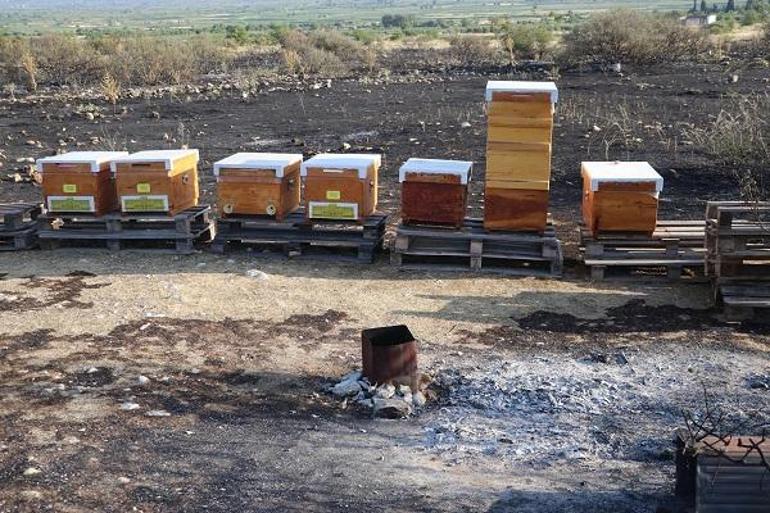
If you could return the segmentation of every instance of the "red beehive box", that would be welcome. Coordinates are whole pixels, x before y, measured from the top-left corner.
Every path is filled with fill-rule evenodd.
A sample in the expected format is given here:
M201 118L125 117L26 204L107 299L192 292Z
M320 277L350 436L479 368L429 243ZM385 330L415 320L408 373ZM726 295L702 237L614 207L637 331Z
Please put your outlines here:
M460 228L464 222L467 206L467 192L473 163L464 161L425 159L411 158L400 169L399 178L402 188L401 214L404 224L429 224L452 225Z

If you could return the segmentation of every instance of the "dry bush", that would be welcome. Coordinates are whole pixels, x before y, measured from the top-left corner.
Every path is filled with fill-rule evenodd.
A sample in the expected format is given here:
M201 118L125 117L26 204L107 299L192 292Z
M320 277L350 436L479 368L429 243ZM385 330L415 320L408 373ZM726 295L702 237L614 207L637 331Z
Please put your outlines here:
M84 84L98 83L103 74L103 58L92 45L85 41L70 35L60 34L49 34L35 38L30 43L31 49L37 59L41 81L51 85L65 85L78 86Z
M100 86L105 75L109 75L118 82L129 85L160 85L189 82L201 74L226 69L230 59L227 49L207 37L199 36L188 39L158 36L107 36L91 39L82 39L62 34L53 34L32 38L0 38L0 78L27 82L29 90L34 90L38 84L53 85L93 85Z
M711 123L703 127L696 127L685 130L684 136L692 143L693 148L720 162L731 165L744 165L754 168L767 167L770 163L770 94L748 96L732 100L725 106Z
M462 66L471 66L487 64L497 61L499 56L498 49L493 47L489 38L483 36L473 35L455 35L450 40L450 55L455 62Z
M282 50L282 59L285 69L292 73L332 76L343 75L353 67L364 67L366 60L365 51L366 47L359 42L338 32L330 30L324 30L307 33L297 30L291 30L280 33L279 40Z
M564 48L561 58L564 64L599 63L626 63L645 64L674 61L689 58L698 58L705 54L708 48L707 40L702 31L692 30L682 26L674 18L627 9L616 9L596 14L587 21L574 27L564 38Z
M115 107L118 99L120 95L120 85L118 81L108 73L103 77L101 85L103 93L108 101Z

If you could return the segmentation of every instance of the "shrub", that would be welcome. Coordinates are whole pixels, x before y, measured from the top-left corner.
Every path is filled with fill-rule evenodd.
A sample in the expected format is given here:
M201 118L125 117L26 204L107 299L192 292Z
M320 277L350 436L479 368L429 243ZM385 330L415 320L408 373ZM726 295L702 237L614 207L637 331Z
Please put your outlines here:
M514 24L506 20L497 30L498 38L508 54L512 66L518 59L542 59L544 55L553 41L553 34L550 28L546 24L518 23Z
M397 14L393 15L387 14L389 15L384 15L381 19L381 23L384 28L396 28L405 29L414 26L414 17Z
M564 52L561 59L568 64L578 64L587 62L602 63L614 63L618 62L644 64L672 61L700 56L707 48L706 37L700 32L681 26L675 18L626 9L616 9L593 15L585 22L574 27L564 38Z
M732 100L727 104L710 124L686 130L684 135L692 142L694 148L714 159L729 165L744 165L756 168L770 166L770 94L750 96Z
M353 67L372 69L376 60L376 54L372 55L373 51L358 41L335 30L322 29L306 33L298 30L287 31L280 34L281 54L284 66L290 72L303 74L317 74L331 76L343 74Z
M450 52L453 60L461 65L468 66L489 63L496 60L497 52L491 45L489 39L483 36L473 35L455 35L450 40Z

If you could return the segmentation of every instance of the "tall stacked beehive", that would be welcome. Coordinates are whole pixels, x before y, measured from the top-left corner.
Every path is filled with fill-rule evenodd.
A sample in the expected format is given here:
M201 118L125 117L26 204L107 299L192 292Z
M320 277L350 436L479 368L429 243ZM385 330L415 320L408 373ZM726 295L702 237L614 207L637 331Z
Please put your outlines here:
M490 81L487 86L486 95L488 119L487 160L485 192L484 225L487 230L513 231L544 231L547 223L551 167L551 152L554 106L558 99L558 90L553 82Z

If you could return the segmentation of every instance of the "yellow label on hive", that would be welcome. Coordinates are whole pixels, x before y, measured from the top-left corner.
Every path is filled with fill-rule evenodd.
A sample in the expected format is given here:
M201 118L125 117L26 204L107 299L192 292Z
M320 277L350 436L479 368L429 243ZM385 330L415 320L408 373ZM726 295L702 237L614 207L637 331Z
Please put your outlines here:
M326 199L331 201L332 200L340 200L341 198L341 192L339 191L327 191L326 194Z
M137 193L142 194L147 194L151 192L151 187L149 183L138 183L136 189L137 187Z
M77 185L75 184L63 184L62 189L63 193L65 193L72 194L77 193Z
M122 210L125 212L140 212L163 211L168 211L168 196L121 196Z
M310 202L309 207L309 218L316 218L333 219L344 220L354 220L358 218L358 205L354 203L332 203Z
M48 197L48 209L52 212L94 212L93 201L91 197Z

